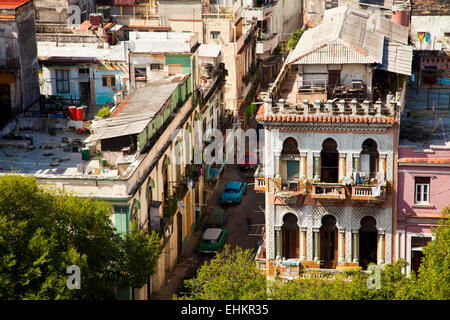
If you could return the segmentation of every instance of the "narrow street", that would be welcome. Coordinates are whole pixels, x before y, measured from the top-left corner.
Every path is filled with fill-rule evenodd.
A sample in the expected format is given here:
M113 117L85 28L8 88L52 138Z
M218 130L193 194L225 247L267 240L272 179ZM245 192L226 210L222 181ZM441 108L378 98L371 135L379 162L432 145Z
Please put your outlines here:
M261 236L252 236L248 235L247 216L249 214L253 224L264 224L264 194L258 194L254 191L253 178L254 170L242 171L241 172L238 165L228 165L225 169L208 205L207 212L209 213L212 207L220 207L220 195L228 181L239 180L247 182L247 194L244 196L240 205L231 205L224 207L228 215L228 218L225 226L228 232L226 242L233 248L237 246L247 249L254 249ZM197 252L197 246L204 229L205 217L204 215L197 229L191 238L184 254L174 269L169 276L166 283L159 292L152 295L151 300L171 300L180 287L182 279L189 273L202 265L209 257L200 257Z

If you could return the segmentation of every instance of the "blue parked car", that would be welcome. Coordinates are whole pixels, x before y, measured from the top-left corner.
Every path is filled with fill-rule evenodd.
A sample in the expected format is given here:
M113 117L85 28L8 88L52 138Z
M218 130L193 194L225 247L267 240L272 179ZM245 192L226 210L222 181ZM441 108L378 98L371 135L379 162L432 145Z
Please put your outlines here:
M243 196L246 192L247 183L239 181L231 181L226 184L224 192L222 192L221 197L221 202L222 204L231 203L240 203L242 199Z

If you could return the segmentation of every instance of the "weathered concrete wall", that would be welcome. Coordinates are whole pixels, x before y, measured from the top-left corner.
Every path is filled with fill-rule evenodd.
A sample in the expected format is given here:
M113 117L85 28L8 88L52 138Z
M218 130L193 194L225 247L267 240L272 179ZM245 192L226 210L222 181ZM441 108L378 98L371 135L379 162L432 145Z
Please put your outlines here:
M16 22L18 27L19 39L18 37L19 45L19 51L21 63L22 93L22 110L16 110L19 112L27 109L31 107L38 107L39 97L39 78L38 71L37 48L35 22L35 13L34 9L31 4L19 8L17 11L17 15Z
M450 29L450 16L446 15L440 16L414 16L414 14L411 18L411 38L414 45L417 49L428 50L437 50L446 49L450 48L450 36L444 36ZM420 42L419 32L429 33L429 38L425 35Z
M169 27L176 32L182 32L186 31L195 32L198 36L198 41L203 44L203 31L202 10L201 1L197 0L198 1L159 1L158 11L161 21L161 25Z

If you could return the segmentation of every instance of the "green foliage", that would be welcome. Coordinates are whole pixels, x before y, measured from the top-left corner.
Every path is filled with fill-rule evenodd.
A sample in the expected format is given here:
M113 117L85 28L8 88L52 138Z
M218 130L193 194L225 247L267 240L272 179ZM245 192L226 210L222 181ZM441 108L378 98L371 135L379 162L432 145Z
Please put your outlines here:
M297 29L291 33L290 39L288 41L286 45L287 45L288 52L289 51L293 50L296 46L301 37L306 30L304 29Z
M112 209L110 203L97 201L87 198L81 198L38 186L34 178L15 175L0 177L0 276L0 299L113 299L117 287L141 287L151 274L161 251L157 237L133 230L123 238L117 235L111 223ZM69 265L78 265L81 271L81 290L69 290L66 284L68 275L66 271Z
M435 239L428 243L426 247L423 248L424 257L421 264L417 278L418 285L420 289L420 294L424 299L441 300L450 300L450 220L448 220L449 212L449 208L445 208L443 214L447 219L441 220L438 227L434 229L435 235Z
M266 291L266 277L258 271L254 262L252 250L245 250L239 247L232 250L227 244L222 251L216 254L214 258L204 264L199 270L196 278L187 281L189 287L193 290L193 295L188 299L201 300L263 300L267 298Z
M110 111L109 107L105 106L100 109L99 110L96 115L96 116L101 117L109 117L111 115L111 111Z
M273 56L278 56L282 54L282 48L281 46L283 45L279 44L278 44L274 49L272 53Z

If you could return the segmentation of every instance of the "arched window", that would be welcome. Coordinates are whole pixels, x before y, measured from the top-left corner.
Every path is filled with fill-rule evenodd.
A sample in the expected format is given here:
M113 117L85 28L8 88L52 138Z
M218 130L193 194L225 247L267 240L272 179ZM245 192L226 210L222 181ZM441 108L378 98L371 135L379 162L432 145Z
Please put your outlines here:
M322 149L320 157L321 161L321 182L330 183L338 183L339 158L339 154L337 148L337 144L335 140L331 138L329 138L324 141L322 145Z
M362 145L362 150L360 156L360 167L359 169L360 173L360 177L364 180L362 181L376 178L378 170L379 155L376 142L372 139L369 138L364 141Z
M320 249L319 253L321 262L323 262L323 267L328 269L331 268L335 269L337 264L338 248L337 244L338 242L337 235L336 218L332 215L324 215L321 221L322 225L319 231L320 237Z
M281 167L283 181L285 185L289 190L295 190L298 186L299 172L299 155L300 157L297 140L291 137L286 139L283 143L283 147L281 153Z
M365 270L370 263L377 263L377 238L378 232L376 228L376 219L370 216L366 216L361 219L361 226L359 230L359 262L361 267Z

